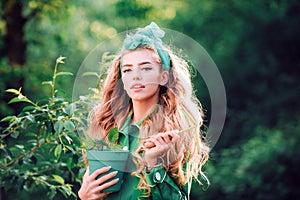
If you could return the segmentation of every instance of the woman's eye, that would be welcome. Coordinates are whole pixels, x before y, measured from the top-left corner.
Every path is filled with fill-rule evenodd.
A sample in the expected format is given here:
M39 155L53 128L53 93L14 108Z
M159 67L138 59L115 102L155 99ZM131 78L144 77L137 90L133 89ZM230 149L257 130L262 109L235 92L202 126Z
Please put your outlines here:
M151 67L143 67L142 70L147 71L151 70L153 68Z
M127 73L131 71L131 69L125 69L124 68L123 73Z

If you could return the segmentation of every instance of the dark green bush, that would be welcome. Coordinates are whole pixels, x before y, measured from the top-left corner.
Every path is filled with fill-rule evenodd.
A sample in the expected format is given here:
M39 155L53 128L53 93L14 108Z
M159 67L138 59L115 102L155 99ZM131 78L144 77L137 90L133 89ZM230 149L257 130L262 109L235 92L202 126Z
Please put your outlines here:
M0 151L0 180L1 194L4 199L30 199L34 198L38 195L39 199L51 199L61 197L74 199L81 181L83 164L81 154L82 142L80 137L83 133L88 113L93 106L98 95L92 95L87 98L81 98L75 102L71 102L62 95L65 94L55 87L56 79L62 76L73 75L68 72L58 72L58 66L63 63L64 57L59 57L56 62L52 81L42 82L50 86L50 96L39 99L36 103L25 96L20 89L9 89L6 91L16 96L8 103L17 103L22 102L27 104L19 114L15 116L7 116L1 120Z
M300 138L299 131L300 130L299 121L294 123L290 123L280 129L270 129L262 127L257 128L254 132L254 136L246 142L242 143L237 146L225 149L219 154L212 157L207 169L210 178L211 184L207 192L200 193L203 199L216 199L220 198L228 200L250 199L263 200L286 199L300 199L300 193L298 189L300 187L299 183L296 179L298 176L298 167L300 162L299 145Z

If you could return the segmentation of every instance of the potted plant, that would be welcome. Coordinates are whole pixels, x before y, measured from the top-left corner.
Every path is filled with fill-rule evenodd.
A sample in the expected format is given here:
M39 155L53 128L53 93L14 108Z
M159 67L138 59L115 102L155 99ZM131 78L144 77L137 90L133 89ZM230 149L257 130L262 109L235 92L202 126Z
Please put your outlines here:
M94 171L103 167L110 166L111 168L109 171L98 176L97 179L109 173L114 171L118 171L117 175L113 178L119 178L118 183L102 191L105 192L115 192L120 190L123 178L124 171L126 170L126 166L129 155L129 151L127 146L124 147L116 143L119 138L119 130L115 127L110 130L108 134L108 142L103 140L95 139L88 138L89 142L88 141L90 147L86 149L86 164L89 166L90 174L94 172Z

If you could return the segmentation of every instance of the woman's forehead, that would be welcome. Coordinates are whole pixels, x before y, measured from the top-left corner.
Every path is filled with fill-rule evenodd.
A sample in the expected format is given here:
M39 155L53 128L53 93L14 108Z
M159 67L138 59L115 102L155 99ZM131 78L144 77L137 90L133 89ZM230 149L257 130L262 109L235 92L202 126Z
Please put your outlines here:
M158 54L153 50L147 49L139 49L135 50L127 50L123 53L122 60L122 65L131 64L146 63L144 62L155 63L160 63L160 59Z

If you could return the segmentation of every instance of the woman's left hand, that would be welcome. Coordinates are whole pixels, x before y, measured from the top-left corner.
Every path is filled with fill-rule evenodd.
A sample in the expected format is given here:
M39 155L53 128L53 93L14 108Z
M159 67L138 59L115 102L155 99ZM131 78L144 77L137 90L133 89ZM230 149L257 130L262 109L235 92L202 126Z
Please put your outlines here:
M173 131L165 132L156 134L145 140L143 144L144 144L145 158L148 167L151 168L156 165L157 165L158 158L162 156L169 151L173 147L180 137L179 136L175 130Z

